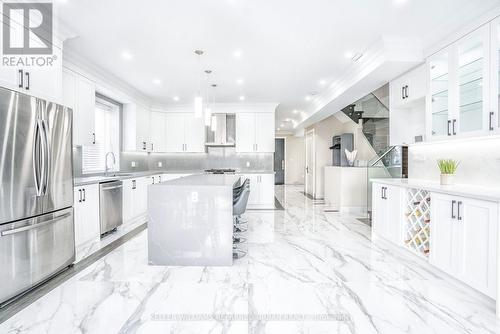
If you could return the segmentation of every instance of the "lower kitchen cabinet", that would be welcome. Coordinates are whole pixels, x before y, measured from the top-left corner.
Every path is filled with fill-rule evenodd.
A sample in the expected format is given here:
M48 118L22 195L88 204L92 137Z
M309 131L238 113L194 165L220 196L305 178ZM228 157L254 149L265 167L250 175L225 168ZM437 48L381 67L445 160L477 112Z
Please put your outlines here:
M248 208L274 209L274 174L247 174L243 176L250 180L250 194L248 202Z
M492 298L496 298L497 282L497 232L499 220L499 203L427 190L413 189L374 182L372 197L372 233L403 248L415 251L412 247L410 235L429 235L428 254L419 254L432 265L442 271ZM415 213L420 217L427 217L430 211L428 231L415 224ZM403 210L416 205L417 209L413 208L412 214L403 214ZM422 197L415 195L424 192L430 195ZM419 237L419 242L426 242Z
M496 263L497 241L498 209L498 203L468 198L432 193L431 228L431 242L430 263L442 270L495 299L496 296Z
M403 226L402 202L403 190L399 187L384 185L373 183L372 202L373 207L372 214L372 228L374 233L378 236L399 245L402 243L402 224Z
M147 210L147 186L152 183L151 177L141 177L143 178L131 179L123 180L123 219L124 223L130 222L132 220L140 216L145 214Z
M75 244L77 247L100 237L99 203L99 184L93 184L74 188L74 211L75 233Z

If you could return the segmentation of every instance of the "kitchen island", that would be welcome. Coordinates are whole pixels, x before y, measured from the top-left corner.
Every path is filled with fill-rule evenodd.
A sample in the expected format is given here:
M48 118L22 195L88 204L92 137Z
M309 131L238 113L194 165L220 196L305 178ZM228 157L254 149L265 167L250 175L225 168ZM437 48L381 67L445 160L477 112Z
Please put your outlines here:
M224 174L197 174L149 186L148 191L148 259L150 265L195 266L232 266L233 256L233 188L239 184L240 176Z

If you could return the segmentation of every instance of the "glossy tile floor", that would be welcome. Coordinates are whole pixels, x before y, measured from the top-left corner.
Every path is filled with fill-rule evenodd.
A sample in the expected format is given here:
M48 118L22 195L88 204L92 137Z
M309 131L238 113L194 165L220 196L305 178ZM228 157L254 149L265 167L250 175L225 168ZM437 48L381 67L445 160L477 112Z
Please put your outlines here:
M301 193L302 187L286 186L276 188L277 196L286 211L249 211L248 256L240 260L232 267L199 268L195 267L151 267L147 265L147 234L143 232L0 325L0 333L257 333L386 333L390 334L405 333L500 333L500 322L495 319L492 302L483 298L465 287L448 283L406 254L392 252L385 247L371 242L369 227L359 222L352 216L324 212L325 206L309 199Z

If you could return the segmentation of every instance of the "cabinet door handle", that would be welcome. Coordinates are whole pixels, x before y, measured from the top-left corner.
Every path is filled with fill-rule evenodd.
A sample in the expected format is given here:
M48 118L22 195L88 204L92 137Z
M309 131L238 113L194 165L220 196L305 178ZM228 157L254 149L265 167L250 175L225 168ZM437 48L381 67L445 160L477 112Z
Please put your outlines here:
M456 219L455 210L455 206L456 202L454 199L451 204L451 217L452 219Z
M448 127L447 128L448 132L448 136L451 136L451 129L450 131L451 124L451 120L448 120Z
M159 183L161 183L162 182L161 175L159 177Z
M96 144L96 137L95 133L92 133L92 139L93 137L92 142L92 144Z
M154 143L151 143L151 151L154 151Z
M460 201L458 201L457 210L457 218L460 222L462 219L461 212L460 208L461 210L461 205L464 204Z
M404 92L405 88L404 86L401 88L402 96L403 101L405 98L405 90Z
M136 180L132 180L132 190L136 189Z
M79 191L79 202L82 202L82 190L81 189L77 190Z
M85 202L86 200L86 190L84 189L82 190L83 194L83 198L82 201Z
M19 69L18 71L19 75L18 86L19 88L23 88L24 86L24 77L23 70Z
M407 84L405 87L405 97L408 98L409 98L409 87Z
M494 130L493 123L493 118L494 112L490 112L489 115L489 130L492 131Z
M453 125L452 127L453 131L453 135L456 135L456 119L453 119Z
M24 89L29 90L30 88L30 73L28 72L25 73L26 77L26 88Z

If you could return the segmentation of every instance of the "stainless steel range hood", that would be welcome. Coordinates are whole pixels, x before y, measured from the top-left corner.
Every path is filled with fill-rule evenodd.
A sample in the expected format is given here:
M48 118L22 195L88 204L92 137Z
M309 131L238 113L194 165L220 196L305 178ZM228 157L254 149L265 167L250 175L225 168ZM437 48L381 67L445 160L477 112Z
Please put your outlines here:
M208 147L235 147L235 114L228 114L214 113L212 116L213 127L207 127L206 144L204 144Z

